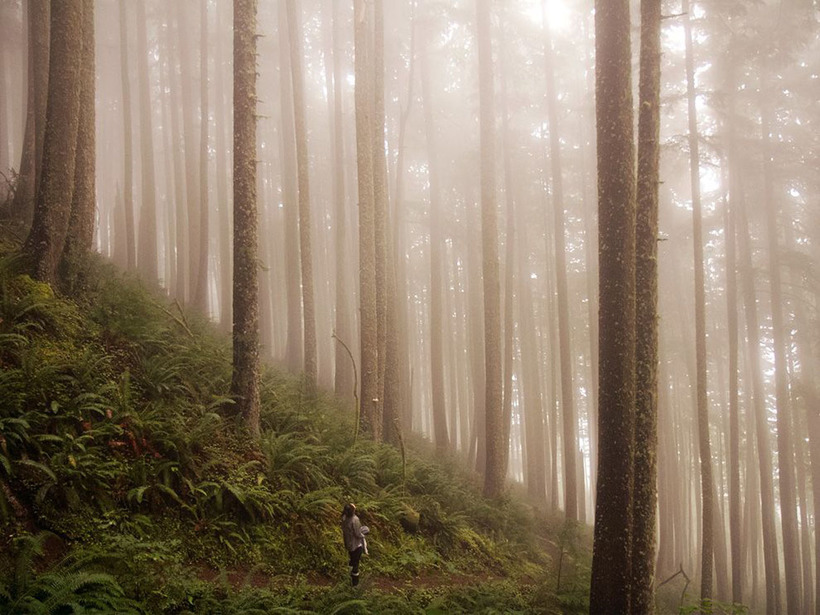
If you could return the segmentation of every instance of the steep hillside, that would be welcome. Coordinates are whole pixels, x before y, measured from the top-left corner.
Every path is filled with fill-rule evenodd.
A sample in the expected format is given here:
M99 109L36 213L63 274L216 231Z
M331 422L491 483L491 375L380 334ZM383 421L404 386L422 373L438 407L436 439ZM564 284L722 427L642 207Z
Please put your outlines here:
M262 440L255 444L246 436L227 396L230 380L230 345L210 325L100 261L87 272L84 289L67 298L19 273L19 260L7 247L0 264L0 612L31 613L104 612L163 613L393 613L570 612L584 609L585 581L583 558L564 555L560 597L555 595L558 553L572 552L572 544L549 529L556 525L513 498L497 501L483 500L473 478L456 459L435 459L424 441L411 440L405 453L355 436L355 416L346 404L325 395L308 399L298 379L268 367L262 384ZM363 522L372 528L359 589L351 590L339 526L340 509L347 500L356 502Z

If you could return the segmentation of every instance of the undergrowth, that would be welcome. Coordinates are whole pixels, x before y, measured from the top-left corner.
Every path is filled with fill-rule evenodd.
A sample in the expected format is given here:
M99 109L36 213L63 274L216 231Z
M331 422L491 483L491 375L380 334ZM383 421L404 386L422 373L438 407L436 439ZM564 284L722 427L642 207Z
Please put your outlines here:
M67 298L23 274L14 252L0 256L0 612L18 613L114 612L131 613L473 613L560 612L560 598L548 589L556 583L548 549L547 521L517 499L484 500L471 474L454 459L442 464L422 441L411 441L406 468L397 450L362 438L354 441L354 415L346 402L324 395L308 396L300 379L267 367L262 379L262 438L252 443L236 415L230 397L230 345L209 324L99 260L91 264L82 290ZM363 522L372 528L361 590L355 593L346 585L347 565L338 527L340 509L346 501L356 501ZM413 586L414 578L425 575L483 575L480 585L436 583L435 587ZM408 584L382 591L378 578L404 580Z

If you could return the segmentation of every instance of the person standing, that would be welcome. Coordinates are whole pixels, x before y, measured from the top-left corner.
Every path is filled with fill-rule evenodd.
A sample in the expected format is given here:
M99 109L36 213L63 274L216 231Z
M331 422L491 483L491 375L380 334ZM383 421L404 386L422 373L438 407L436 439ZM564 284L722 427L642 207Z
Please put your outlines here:
M367 545L365 536L369 531L368 526L362 526L358 516L356 514L356 507L353 503L349 503L344 506L341 522L344 544L349 554L349 564L351 571L351 582L353 587L358 586L359 576L359 564L362 554L367 552Z

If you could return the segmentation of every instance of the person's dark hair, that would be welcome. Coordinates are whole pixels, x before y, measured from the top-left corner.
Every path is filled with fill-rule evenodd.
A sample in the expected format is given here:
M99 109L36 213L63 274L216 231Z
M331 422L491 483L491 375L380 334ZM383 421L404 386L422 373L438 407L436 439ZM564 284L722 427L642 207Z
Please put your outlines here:
M355 504L349 503L344 505L342 516L344 518L349 518L353 516L355 512Z

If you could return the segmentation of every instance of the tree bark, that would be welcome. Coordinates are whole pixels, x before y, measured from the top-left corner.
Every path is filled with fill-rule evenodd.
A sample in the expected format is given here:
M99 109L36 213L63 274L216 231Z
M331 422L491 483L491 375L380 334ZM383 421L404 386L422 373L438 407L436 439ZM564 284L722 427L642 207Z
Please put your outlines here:
M74 187L67 235L60 265L61 283L71 290L84 283L84 275L87 259L92 249L95 224L96 194L96 162L95 63L94 0L83 0L82 15L82 51L80 73L79 113L76 146Z
M378 398L378 331L376 297L375 199L374 192L373 109L372 60L368 42L369 22L366 0L354 0L355 40L355 89L359 219L360 314L361 332L361 401L360 418L364 431L370 433L376 441L381 439L381 418L377 412Z
M491 33L491 0L476 0L479 67L480 145L482 234L482 259L484 314L485 365L485 416L486 460L484 480L484 495L493 498L500 496L504 487L503 461L504 451L502 416L502 380L500 321L500 293L497 218L496 206L494 78Z
M48 94L50 47L50 2L46 0L29 0L27 4L28 14L28 98L24 142L20 165L18 182L13 205L13 210L20 213L23 220L28 221L32 218L35 206L36 193L39 188L42 170Z
M233 371L231 391L237 402L237 408L253 438L258 438L260 433L259 382L259 311L257 261L258 247L256 189L256 110L257 106L256 83L256 26L257 0L234 0L234 18L233 22L234 40L234 168L234 273L233 296Z
M656 550L658 387L658 221L660 138L661 0L641 0L639 115L636 231L636 385L634 487L632 553L632 610L637 613L651 613L654 609Z
M630 613L632 496L634 440L635 372L635 191L629 0L595 0L596 42L596 98L598 158L600 299L599 318L600 351L599 458L590 602L590 614Z
M80 111L80 105L83 15L83 0L66 0L53 4L50 17L50 51L47 114L47 126L43 148L43 169L38 188L32 226L23 248L23 253L33 277L44 282L55 283L57 267L63 251L68 228L74 189L76 150Z

